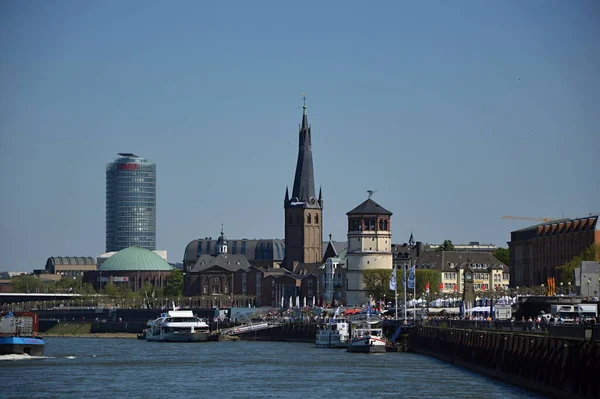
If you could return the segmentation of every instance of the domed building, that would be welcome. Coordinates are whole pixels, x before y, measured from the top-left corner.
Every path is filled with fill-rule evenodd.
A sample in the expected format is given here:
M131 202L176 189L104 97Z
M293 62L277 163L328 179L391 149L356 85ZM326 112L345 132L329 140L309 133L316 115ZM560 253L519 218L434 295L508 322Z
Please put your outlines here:
M96 289L100 289L110 282L116 285L125 284L133 290L138 291L144 284L148 283L156 287L164 287L173 269L161 256L150 250L136 246L132 246L121 250L111 256L99 266L97 271L86 273L83 280L93 285Z

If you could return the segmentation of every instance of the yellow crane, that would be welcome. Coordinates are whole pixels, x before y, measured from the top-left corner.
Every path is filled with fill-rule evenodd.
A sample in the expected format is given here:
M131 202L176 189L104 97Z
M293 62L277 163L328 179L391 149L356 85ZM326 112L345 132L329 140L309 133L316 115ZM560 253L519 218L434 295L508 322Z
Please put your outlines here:
M537 218L531 217L511 216L504 216L501 218L506 219L526 220L529 221L547 222L552 221L557 219L554 218Z

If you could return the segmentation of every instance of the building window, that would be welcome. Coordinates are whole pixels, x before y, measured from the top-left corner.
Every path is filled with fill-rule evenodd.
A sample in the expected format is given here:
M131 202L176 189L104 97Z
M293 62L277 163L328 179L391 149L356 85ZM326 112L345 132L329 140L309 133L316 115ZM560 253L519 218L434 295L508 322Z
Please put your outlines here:
M311 216L310 212L307 216L307 223L310 224L311 224Z
M384 230L384 225L383 220L379 220L379 230Z
M319 217L316 213L315 215L315 224L318 224L319 222Z
M313 283L313 280L311 279L309 279L307 283L308 287L312 287Z
M227 294L229 294L229 285L225 285L224 293Z
M313 296L313 292L312 290L308 290L308 298L314 297Z
M204 285L203 290L203 294L208 294L208 285Z

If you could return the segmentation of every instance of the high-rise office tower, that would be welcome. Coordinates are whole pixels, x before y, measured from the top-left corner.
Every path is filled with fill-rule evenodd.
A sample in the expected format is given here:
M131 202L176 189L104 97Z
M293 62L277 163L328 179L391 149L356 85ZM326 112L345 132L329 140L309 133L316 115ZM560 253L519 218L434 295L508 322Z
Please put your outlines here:
M151 250L156 250L156 165L146 159L131 153L119 153L120 157L106 167L106 252L117 251L132 246L137 246Z

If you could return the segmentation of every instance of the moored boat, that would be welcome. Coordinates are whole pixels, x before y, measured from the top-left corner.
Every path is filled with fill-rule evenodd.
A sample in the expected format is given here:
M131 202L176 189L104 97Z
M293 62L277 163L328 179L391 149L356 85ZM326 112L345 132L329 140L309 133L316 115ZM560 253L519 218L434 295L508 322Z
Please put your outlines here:
M36 313L22 312L8 312L0 317L0 355L16 354L19 355L26 354L32 356L43 356L45 347L45 343L43 339L38 336L38 316Z
M208 340L209 332L209 326L205 321L194 315L191 310L172 310L162 314L159 318L149 321L145 330L145 339L148 341L173 342L199 342Z
M326 348L347 348L350 336L349 335L349 330L350 324L348 318L338 317L333 317L317 331L315 342L317 347Z
M381 323L382 319L376 316L371 316L370 314L365 318L362 317L352 320L350 339L348 346L348 352L363 353L386 353L386 340L382 328L376 326Z

